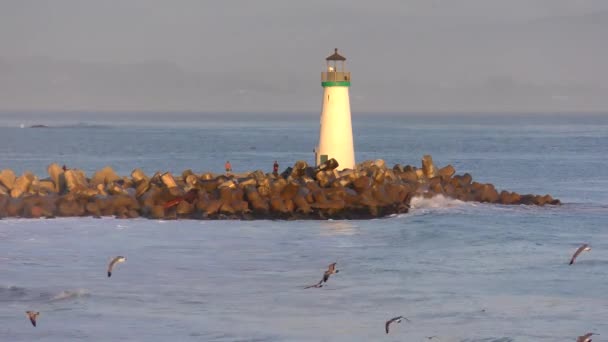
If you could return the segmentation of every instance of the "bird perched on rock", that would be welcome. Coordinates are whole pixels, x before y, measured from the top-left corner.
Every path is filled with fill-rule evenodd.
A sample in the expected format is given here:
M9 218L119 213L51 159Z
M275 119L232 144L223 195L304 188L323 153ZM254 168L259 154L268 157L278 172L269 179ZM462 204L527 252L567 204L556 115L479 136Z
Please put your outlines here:
M600 334L591 333L587 333L587 334L580 336L577 338L577 342L592 342L591 336L594 335L598 335Z
M26 314L30 321L33 326L36 327L36 322L38 315L39 317L39 312L30 311L26 311Z
M385 331L387 335L389 332L390 325L393 323L399 323L403 320L405 320L409 322L409 320L403 316L399 316L392 318L385 323Z
M580 246L573 255L571 259L569 264L571 265L574 264L575 260L582 252L591 250L591 248L588 244L584 244Z
M118 256L114 258L113 258L108 267L107 274L108 277L111 277L113 268L116 264L121 263L126 261L126 257L122 256Z

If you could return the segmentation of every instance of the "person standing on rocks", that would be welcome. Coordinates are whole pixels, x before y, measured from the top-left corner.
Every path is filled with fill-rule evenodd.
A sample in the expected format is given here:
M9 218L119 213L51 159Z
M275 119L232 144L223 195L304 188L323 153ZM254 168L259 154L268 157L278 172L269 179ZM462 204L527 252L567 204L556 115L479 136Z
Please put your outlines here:
M279 165L277 161L275 159L273 166L273 175L278 176Z
M228 161L226 161L225 166L226 175L230 175L228 174L232 172L232 170L231 163Z

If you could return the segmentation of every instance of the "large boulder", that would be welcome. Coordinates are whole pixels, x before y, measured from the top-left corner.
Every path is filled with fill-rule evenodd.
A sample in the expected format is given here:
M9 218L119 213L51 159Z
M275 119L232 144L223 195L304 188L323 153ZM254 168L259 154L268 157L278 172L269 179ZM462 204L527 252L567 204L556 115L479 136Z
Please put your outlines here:
M6 210L7 205L9 201L10 197L6 195L1 195L0 193L0 218L2 218L8 216Z
M69 169L63 173L67 189L70 192L74 192L81 191L86 188L88 188L88 183L86 179L85 173L81 170L75 169Z
M133 181L133 183L137 184L140 182L144 180L149 180L149 177L139 168L135 168L131 173L131 177Z
M5 206L6 212L6 216L11 217L21 217L23 212L24 204L23 198L10 198L7 202Z
M309 214L312 210L311 206L307 201L305 196L300 194L295 194L297 195L293 198L293 202L295 206L295 210L301 213L305 214Z
M330 200L320 203L315 203L311 204L312 209L313 208L320 209L331 209L331 213L327 213L330 215L345 209L345 201L343 200L338 199L336 200Z
M290 176L295 178L300 177L305 175L306 171L306 169L308 166L307 162L302 160L296 161L293 167Z
M381 184L385 182L386 176L386 169L373 165L375 166L370 169L371 173L370 175L376 184Z
M494 186L495 185L489 184L482 184L480 187L475 185L479 184L474 182L474 192L478 200L478 201L482 202L495 203L499 201L499 195L497 191Z
M281 178L280 178L270 182L270 186L271 192L273 195L280 195L280 194L286 186L287 185L287 181L285 179Z
M453 166L452 165L448 165L442 168L437 171L437 175L441 177L442 179L446 180L450 178L455 174L455 170Z
M89 183L93 186L97 186L98 184L102 184L106 185L121 179L116 173L110 166L107 166L94 173Z
M514 204L518 204L521 200L521 196L518 194L514 192L502 191L499 196L499 203L509 205Z
M271 187L270 180L268 179L264 179L264 180L258 183L258 185L257 190L260 195L264 197L269 197L271 194Z
M11 191L13 187L16 180L16 176L14 172L10 169L4 169L0 171L0 184L4 186L7 190Z
M384 206L385 206L389 205L393 203L390 199L388 193L386 192L386 188L385 184L374 184L371 189L371 192L372 196L379 205Z
M321 170L316 173L316 179L320 187L326 187L330 185L336 178L336 176L333 170Z
M138 201L133 197L127 194L120 194L109 197L111 198L112 205L114 209L114 214L117 215L117 213L126 212L130 210L140 211L141 207Z
M169 189L178 187L177 186L177 184L174 178L170 172L165 172L160 176L162 183L165 187Z
M204 191L209 193L215 191L218 187L221 181L217 179L202 179L197 182L197 187Z
M452 184L453 184L457 187L465 188L470 186L472 182L472 176L468 173L463 174L465 175L459 175L453 176L452 180Z
M53 181L48 179L44 179L46 180L39 180L37 185L38 185L37 193L44 194L57 193L55 185Z
M404 167L400 164L395 164L393 167L393 171L397 173L398 174L402 173L403 171L404 173Z
M56 163L52 163L47 167L47 171L52 182L54 183L55 187L55 192L61 193L66 191L66 186L65 182L64 171L61 166Z
M251 208L254 213L259 213L264 214L268 213L270 208L268 200L262 197L255 186L246 186L245 189L245 196Z
M431 156L429 155L424 155L422 159L422 169L424 174L426 178L430 178L435 177L437 172Z
M285 206L285 201L282 200L280 196L276 195L270 198L270 210L276 213L283 214L289 213L289 211L286 205Z
M180 217L189 217L194 213L196 208L195 207L194 203L190 203L186 201L180 201L176 207L176 212L179 218Z
M415 170L407 170L409 171L405 171L399 174L400 179L405 182L414 183L418 183L418 176Z
M30 172L26 172L17 178L14 182L10 193L11 197L16 198L21 197L23 194L28 192L31 184L37 178Z
M332 170L336 169L339 165L339 164L336 159L332 158L317 166L317 170L326 171Z
M353 184L353 188L359 193L361 193L368 189L371 186L372 182L371 178L367 176L361 176L354 180Z
M165 217L165 208L161 205L156 205L152 207L149 213L149 216L154 219L164 219Z
M203 204L205 205L200 207L198 203L203 203L201 202L197 202L197 208L202 212L205 217L208 217L217 214L222 204L222 201L218 199L211 199Z
M57 208L58 216L69 217L83 216L86 213L85 208L85 203L81 202L78 198L70 194L58 198L57 204Z
M29 196L23 199L24 208L23 209L23 217L30 218L51 217L55 216L56 207L55 203L56 197L52 195L32 195L34 196Z
M294 198L298 192L298 191L300 187L297 183L293 182L288 182L283 188L280 194L280 197L284 200L290 200Z

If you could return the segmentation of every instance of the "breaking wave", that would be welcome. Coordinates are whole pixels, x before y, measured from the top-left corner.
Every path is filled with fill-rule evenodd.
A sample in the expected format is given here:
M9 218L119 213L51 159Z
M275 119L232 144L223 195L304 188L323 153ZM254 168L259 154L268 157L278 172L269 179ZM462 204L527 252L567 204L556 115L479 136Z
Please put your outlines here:
M50 301L59 301L72 299L77 298L86 297L90 296L90 292L88 290L84 289L78 289L74 290L66 290L62 291L55 295L50 298Z
M449 208L461 206L467 204L463 201L459 200L448 197L441 195L436 195L430 198L426 198L422 196L416 196L411 199L410 204L410 209L426 209Z

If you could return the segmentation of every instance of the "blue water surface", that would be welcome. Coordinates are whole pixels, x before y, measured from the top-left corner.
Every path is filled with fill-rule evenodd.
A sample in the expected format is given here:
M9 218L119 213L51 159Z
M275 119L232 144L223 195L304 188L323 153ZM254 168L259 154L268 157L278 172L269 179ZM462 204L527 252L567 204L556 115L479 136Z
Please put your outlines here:
M443 198L413 200L411 213L382 219L357 221L171 221L76 218L45 220L3 219L0 224L0 341L395 341L428 341L429 335L443 341L574 341L586 331L608 335L608 229L608 161L608 117L596 114L352 114L357 161L382 158L391 166L396 163L418 165L423 154L431 154L438 166L453 164L458 173L470 172L477 181L494 183L497 188L526 193L548 193L565 203L557 207L503 206L461 202ZM270 171L275 159L285 168L300 158L312 162L312 150L318 138L318 114L187 114L179 113L79 114L75 113L7 114L0 117L0 168L10 168L19 173L30 170L43 178L51 161L83 169L89 174L109 164L122 176L139 166L147 172L191 170L221 172L225 160L230 160L236 172L259 169ZM337 262L340 272L332 276L325 288L302 289L318 280L330 262ZM118 265L111 279L105 275L107 264L114 255L126 255L126 263ZM592 244L592 250L581 255L574 266L567 265L571 255L584 241ZM392 326L390 335L384 333L384 321L400 314L411 320ZM41 311L37 328L32 327L25 316L25 310ZM32 124L47 124L50 128L26 128Z

